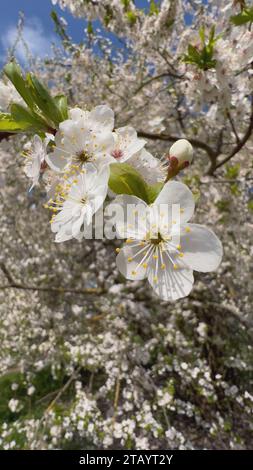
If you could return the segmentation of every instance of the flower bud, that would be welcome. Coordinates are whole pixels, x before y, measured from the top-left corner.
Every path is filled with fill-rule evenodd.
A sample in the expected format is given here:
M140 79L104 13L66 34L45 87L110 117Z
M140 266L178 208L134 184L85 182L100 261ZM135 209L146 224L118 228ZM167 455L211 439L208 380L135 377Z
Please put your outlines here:
M172 146L169 151L169 155L170 159L177 159L177 163L181 168L187 166L192 162L193 156L193 150L192 146L188 140L184 139L178 139Z

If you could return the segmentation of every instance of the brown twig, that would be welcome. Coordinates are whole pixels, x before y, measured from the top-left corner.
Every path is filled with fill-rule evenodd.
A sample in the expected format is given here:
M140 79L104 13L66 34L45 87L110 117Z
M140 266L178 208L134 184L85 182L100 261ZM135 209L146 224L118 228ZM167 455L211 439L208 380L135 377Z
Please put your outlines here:
M25 285L16 283L15 283L11 283L7 285L0 285L0 290L9 289L13 288L16 289L32 291L50 292L66 294L70 293L71 294L77 294L84 295L88 294L93 295L100 295L104 292L103 289L97 288L74 289L72 289L61 287L38 286Z
M6 277L9 284L5 285L0 285L0 289L8 289L12 288L30 291L39 291L46 292L79 294L83 295L90 294L94 294L99 295L103 293L105 289L98 288L94 288L74 289L62 287L52 286L37 286L22 284L15 281L12 275L3 262L0 263L0 268Z
M138 86L136 90L134 91L134 95L135 95L145 87L149 85L149 84L162 78L169 78L171 77L176 79L180 79L184 76L182 75L178 75L175 73L171 71L168 71L155 76L153 76L148 79Z
M222 160L216 164L214 171L222 166L235 156L244 146L247 142L251 136L253 132L253 97L252 95L251 111L249 124L243 138L238 142L236 146L229 155ZM209 173L212 174L214 173Z
M174 142L181 138L183 137L181 137L172 135L162 134L158 134L146 132L140 130L139 132L138 130L138 136L152 140L160 140L165 141ZM194 147L199 148L205 151L208 155L211 160L212 161L216 161L217 153L207 144L206 143L194 138L190 138L186 137L187 139Z
M60 390L56 396L53 400L49 405L45 411L45 414L52 410L52 409L58 400L71 384L72 382L76 377L80 371L81 370L81 366L80 365L76 371L74 371L74 372L69 379Z
M227 113L229 121L235 137L236 139L237 145L241 144L240 143L240 139L237 132L232 116L231 116L230 112Z

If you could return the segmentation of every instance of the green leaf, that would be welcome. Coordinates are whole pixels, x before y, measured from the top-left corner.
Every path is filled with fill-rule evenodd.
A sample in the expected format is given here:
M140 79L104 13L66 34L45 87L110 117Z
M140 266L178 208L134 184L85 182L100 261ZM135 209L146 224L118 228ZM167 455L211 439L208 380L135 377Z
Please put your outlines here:
M225 177L229 179L235 179L239 176L240 170L240 164L238 163L234 165L226 165L226 170Z
M134 168L127 164L123 163L112 163L110 166L110 171L109 186L111 190L117 194L125 194L134 195L145 201L147 203L149 203L148 186L141 176Z
M247 9L245 8L242 12L238 14L231 17L230 16L230 20L235 26L239 26L245 24L249 22L253 22L253 8L249 9Z
M51 95L48 89L32 74L28 74L27 78L32 92L33 98L38 107L42 112L47 119L51 120L54 124L58 125L62 120L61 112L58 108L58 103L56 103L54 99Z
M87 31L88 35L92 35L94 33L93 26L91 21L88 21L87 27Z
M198 49L194 46L190 44L188 46L188 52L189 56L195 60L195 61L199 61L200 59L200 55Z
M28 109L18 104L12 104L11 109L11 114L13 119L17 122L25 122L29 124L30 124L30 126L39 131L47 131L48 127L46 123L38 116L37 116Z
M204 26L200 28L199 32L202 48L199 46L198 48L190 43L188 46L188 54L183 55L183 60L185 63L194 64L202 70L207 70L215 67L216 63L216 59L213 59L214 47L215 43L219 40L222 35L217 35L215 38L215 26L212 25L209 36L207 44L206 42L206 38Z
M61 115L61 121L68 119L68 112L67 101L67 97L64 95L58 95L54 97L54 99L55 103Z
M205 28L203 25L199 30L199 34L203 47L205 44Z
M231 193L235 196L239 196L241 193L240 188L239 190L239 185L236 183L232 184L230 186Z
M150 7L149 11L150 15L158 15L159 11L159 7L158 6L155 2L156 1L152 0L150 2Z
M26 80L24 78L21 69L14 61L5 66L4 70L6 75L11 81L30 109L30 110L23 107L19 107L13 108L14 115L14 120L24 121L29 123L43 131L49 127L57 127L61 121L65 120L68 116L67 103L67 97L60 95L53 97L48 89L32 74L27 74Z
M209 45L214 44L215 40L215 27L214 24L211 28L209 39Z
M132 11L128 11L126 14L127 19L131 26L135 24L137 20L137 15Z
M130 2L131 4L130 0L121 0L122 5L123 5L125 10L127 11L130 7Z
M156 184L148 186L148 192L149 204L153 203L161 191L164 185L163 183L156 183Z
M29 129L31 126L31 124L27 122L19 121L15 121L11 115L11 114L0 113L0 132L12 132L10 133L20 132Z
M11 62L4 67L4 72L9 79L13 84L18 92L30 108L33 109L34 105L33 99L27 81L23 78L21 69L20 68L15 62Z

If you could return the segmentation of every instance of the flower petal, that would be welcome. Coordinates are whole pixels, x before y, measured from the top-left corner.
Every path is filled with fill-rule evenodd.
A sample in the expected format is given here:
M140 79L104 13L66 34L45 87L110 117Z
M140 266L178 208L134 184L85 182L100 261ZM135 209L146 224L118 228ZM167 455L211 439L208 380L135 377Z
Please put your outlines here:
M117 234L119 238L131 238L137 240L142 240L145 238L147 230L147 221L148 207L144 201L135 196L123 194L116 197L114 201L107 207L106 212L106 216L110 217L116 213L116 217L115 225Z
M192 289L194 279L192 270L184 267L182 263L177 263L177 269L174 269L172 263L165 258L162 263L160 259L157 260L157 262L153 261L149 264L148 271L148 280L157 295L162 299L168 301L174 301L184 297L188 295Z
M202 272L209 272L217 269L221 261L223 253L222 244L216 235L209 229L204 226L196 224L188 224L188 226L181 227L180 243L184 254L183 258L185 262L191 269Z
M78 235L80 233L81 227L84 221L84 215L82 212L79 217L72 223L72 236L74 237Z
M51 169L57 172L61 172L64 171L65 168L68 163L68 160L65 158L64 157L58 149L46 155L45 159L47 163Z
M115 145L121 149L124 155L118 160L122 162L127 160L143 148L146 142L144 139L140 139L137 137L137 133L135 129L129 126L127 126L116 129L115 133L116 139Z
M142 266L145 265L145 253L146 247L140 246L140 244L134 241L131 245L124 245L120 252L116 258L116 264L118 268L122 275L128 279L133 280L140 280L146 277L147 268Z
M190 190L185 184L176 181L172 181L166 183L153 204L157 205L164 204L168 204L170 212L172 205L180 204L180 213L181 211L180 217L181 223L187 222L192 216L194 212L195 204L192 192Z
M166 172L163 168L160 160L156 158L149 152L144 148L128 160L128 164L132 166L139 171L142 176L148 184L153 184L164 181L166 177Z
M96 107L90 112L88 119L89 120L91 125L91 129L94 131L102 131L100 130L112 131L114 126L114 113L111 108L105 105L101 105Z
M83 110L77 107L69 110L69 115L71 119L71 120L78 121L83 120L87 120L88 116L89 116L89 112Z

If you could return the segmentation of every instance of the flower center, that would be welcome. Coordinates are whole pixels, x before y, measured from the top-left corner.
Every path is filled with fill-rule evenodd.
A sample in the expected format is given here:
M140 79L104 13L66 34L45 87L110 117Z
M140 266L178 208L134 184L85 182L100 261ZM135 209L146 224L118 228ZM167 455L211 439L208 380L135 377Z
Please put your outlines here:
M46 161L45 160L41 163L40 170L42 172L43 172L47 169L48 165Z
M88 151L83 150L78 152L77 151L76 156L78 161L82 164L87 162L91 160L92 160L92 155L87 152Z
M122 157L123 155L123 151L119 149L116 149L112 151L111 155L116 159L118 159Z
M153 233L149 233L147 237L148 241L152 244L156 246L160 244L160 243L164 241L162 235L158 232L156 237L153 237L154 234Z

